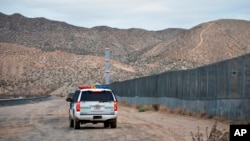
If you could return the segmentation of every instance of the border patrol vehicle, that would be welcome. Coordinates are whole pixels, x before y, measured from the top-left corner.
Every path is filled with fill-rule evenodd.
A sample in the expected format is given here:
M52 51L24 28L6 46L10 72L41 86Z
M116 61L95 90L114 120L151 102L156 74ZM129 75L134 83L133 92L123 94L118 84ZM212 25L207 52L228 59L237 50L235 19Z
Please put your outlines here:
M105 128L116 128L117 126L118 102L116 97L112 90L110 89L105 85L95 85L91 86L87 85L88 86L79 86L79 90L76 90L72 97L67 97L66 101L70 102L69 115L69 125L70 127L74 127L74 129L79 129L81 124L90 123L96 124L99 123L103 123Z

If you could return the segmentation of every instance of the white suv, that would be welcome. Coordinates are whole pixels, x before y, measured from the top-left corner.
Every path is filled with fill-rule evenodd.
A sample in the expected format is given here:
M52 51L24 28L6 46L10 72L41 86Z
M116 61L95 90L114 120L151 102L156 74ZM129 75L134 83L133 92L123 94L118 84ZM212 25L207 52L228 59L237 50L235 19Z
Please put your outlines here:
M80 128L80 124L91 123L95 124L98 123L104 123L104 127L106 128L110 127L112 128L116 128L117 126L117 113L118 106L117 99L114 93L109 89L105 86L99 85L93 86L79 86L80 90L76 90L76 91L72 98L67 98L67 101L70 102L69 117L69 123L70 127L75 127L73 128L78 129Z

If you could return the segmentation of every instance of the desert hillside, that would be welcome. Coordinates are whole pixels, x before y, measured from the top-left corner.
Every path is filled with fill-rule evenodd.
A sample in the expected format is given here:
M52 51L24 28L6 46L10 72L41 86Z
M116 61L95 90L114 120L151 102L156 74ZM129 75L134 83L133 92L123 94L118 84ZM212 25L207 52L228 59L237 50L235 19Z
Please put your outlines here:
M183 32L172 38L169 38L162 42L154 46L143 54L139 56L136 62L143 64L145 64L141 62L150 62L154 63L154 65L158 64L158 66L174 66L172 67L167 67L167 69L173 69L190 68L213 63L224 60L239 56L246 53L250 52L250 21L232 20L219 20L198 25L190 29ZM157 69L163 71L164 68L159 68Z
M53 91L59 88L65 88L65 91L61 94L64 94L76 88L77 84L93 84L97 82L104 83L105 66L104 65L105 58L103 57L87 55L77 55L70 53L60 51L56 51L46 52L39 49L33 48L29 48L24 46L4 43L0 43L0 79L1 77L0 84L0 94L7 94L13 96L24 95L28 96L37 95L42 95L45 93ZM131 79L138 75L136 70L132 67L114 60L111 60L111 81L114 81L127 79Z
M173 36L183 31L184 30L179 29L162 31L156 32L152 31L148 31L140 29L129 29L127 30L112 28L104 26L100 26L92 28L86 28L73 26L66 23L48 20L44 18L28 18L23 16L19 14L14 14L9 16L4 14L0 14L0 42L11 43L22 45L29 47L35 47L47 51L61 50L76 54L84 55L88 54L95 55L102 55L105 48L109 47L112 51L112 57L116 60L127 63L136 59L137 54L139 54L148 48L153 46L163 41L169 37L169 36Z
M250 21L227 19L219 20L202 23L190 29L171 28L159 31L149 31L141 29L120 29L103 26L88 28L74 26L63 22L54 21L43 18L29 18L19 14L7 15L0 13L0 84L0 95L23 95L44 94L59 89L56 93L67 93L75 88L76 83L85 84L99 82L104 83L104 48L110 48L111 68L111 82L125 80L148 75L155 74L171 70L187 69L209 64L239 56L246 53L250 53Z

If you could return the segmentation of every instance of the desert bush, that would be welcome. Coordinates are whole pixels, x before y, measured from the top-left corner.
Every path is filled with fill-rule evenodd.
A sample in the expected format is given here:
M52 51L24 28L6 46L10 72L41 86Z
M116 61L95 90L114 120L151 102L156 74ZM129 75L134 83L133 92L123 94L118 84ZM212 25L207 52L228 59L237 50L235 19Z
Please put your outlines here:
M152 106L155 111L159 111L160 107L160 104L153 104Z
M208 126L206 129L206 136L207 140L205 141L229 141L229 132L224 130L219 130L215 127L217 127L217 123L215 123L211 129L210 133L208 135ZM198 126L198 130L196 134L195 134L191 132L191 136L193 141L203 141L203 136L204 136L201 132L200 134L200 130Z
M138 111L139 112L145 112L146 111L144 107L143 106L139 106Z
M140 105L138 108L138 112L144 112L150 110L150 105Z
M145 105L141 105L138 107L137 108L139 112L152 111L159 111L159 109L160 105L158 104L149 104Z
M125 101L119 101L119 105L122 106L129 106L127 102Z

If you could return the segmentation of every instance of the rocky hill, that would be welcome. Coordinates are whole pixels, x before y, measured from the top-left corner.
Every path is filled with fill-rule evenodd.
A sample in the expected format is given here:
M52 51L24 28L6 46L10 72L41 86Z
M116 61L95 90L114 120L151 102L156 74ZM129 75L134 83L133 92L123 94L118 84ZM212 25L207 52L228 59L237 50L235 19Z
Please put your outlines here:
M224 60L239 56L246 53L250 53L250 40L248 40L250 37L250 21L234 20L218 20L205 23L201 24L194 27L179 34L172 38L169 38L162 42L156 45L149 49L137 58L136 62L139 62L136 64L146 64L142 62L151 62L158 70L163 71L166 66L165 71L171 69L183 69L190 68L213 63Z
M157 44L165 40L170 36L174 36L183 30L179 29L173 30L169 30L156 32L139 29L131 29L125 30L112 28L104 26L95 27L90 29L86 28L78 27L70 25L65 23L54 21L48 20L44 18L27 18L19 14L8 15L0 14L0 29L1 33L0 36L0 42L11 43L22 45L29 47L34 47L39 48L45 51L49 51L60 50L65 51L76 54L84 55L88 54L93 55L103 55L104 49L108 47L111 49L113 59L128 63L135 60L137 55L144 51L144 50Z
M29 48L24 46L12 44L4 43L0 43L0 79L0 95L10 95L15 97L21 95L31 96L34 95L42 95L50 92L55 90L59 88L63 88L65 90L55 94L63 94L68 93L72 91L76 88L78 84L93 84L97 82L104 83L105 73L105 58L96 56L88 55L77 55L61 51L56 51L46 52L39 49L33 48ZM131 79L139 75L136 70L132 67L114 60L111 60L111 81L114 81L127 79Z
M190 29L182 29L174 28L158 31L149 31L141 29L120 29L101 26L90 28L77 27L61 22L53 21L43 18L28 18L19 14L7 15L0 13L0 69L0 81L1 85L0 90L0 94L14 94L26 92L32 94L34 90L41 89L40 94L60 88L74 87L75 83L86 83L103 82L104 78L104 50L106 47L110 48L111 60L111 82L123 80L148 75L155 74L169 70L186 69L212 63L241 55L250 52L250 22L239 20L218 20L200 24Z

